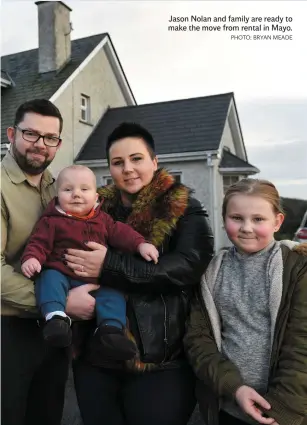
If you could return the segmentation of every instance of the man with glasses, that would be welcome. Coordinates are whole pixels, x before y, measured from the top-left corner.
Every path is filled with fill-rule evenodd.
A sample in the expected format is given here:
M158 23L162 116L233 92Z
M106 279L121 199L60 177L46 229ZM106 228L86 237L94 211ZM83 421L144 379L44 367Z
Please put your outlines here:
M35 304L34 283L22 275L20 265L20 257L34 226L48 203L55 195L55 180L47 169L48 165L52 162L62 142L61 135L63 120L58 108L48 100L36 99L22 104L16 112L14 125L7 130L10 149L3 159L1 170L1 267L2 274L1 285L1 339L2 343L1 362L2 393L1 414L3 425L60 425L63 411L65 387L68 373L69 356L65 349L49 347L44 344L41 326L41 318ZM67 304L67 311L70 316L88 320L94 314L95 299L88 292L96 288L96 285L87 285L70 290Z

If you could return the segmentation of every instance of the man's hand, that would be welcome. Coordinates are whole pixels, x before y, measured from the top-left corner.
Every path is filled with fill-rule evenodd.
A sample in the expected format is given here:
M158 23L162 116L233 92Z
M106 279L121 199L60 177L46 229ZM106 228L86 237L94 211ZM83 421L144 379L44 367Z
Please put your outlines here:
M145 260L149 261L153 260L155 264L157 264L159 256L159 253L155 246L151 244L147 243L142 243L138 246L138 250L140 254Z
M98 289L101 287L99 285L91 284L85 284L78 287L74 288L69 291L66 307L66 313L74 319L78 319L87 320L92 319L94 315L95 305L96 302L94 297L88 293Z
M272 418L266 418L262 416L262 412L256 405L256 404L261 408L265 410L271 409L270 404L260 395L252 388L244 385L239 387L235 395L236 400L239 405L244 412L255 420L261 424L267 424L271 425L275 423L276 425L276 421Z
M21 267L22 272L25 276L29 278L33 277L35 273L40 273L41 269L41 265L37 259L35 258L30 258L23 263Z

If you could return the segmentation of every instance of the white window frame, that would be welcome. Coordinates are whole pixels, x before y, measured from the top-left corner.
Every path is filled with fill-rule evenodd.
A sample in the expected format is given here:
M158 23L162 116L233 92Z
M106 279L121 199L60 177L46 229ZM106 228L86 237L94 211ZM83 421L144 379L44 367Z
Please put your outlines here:
M170 174L175 177L176 181L177 182L179 183L183 183L183 173L180 171L170 171ZM176 177L179 177L180 178L179 182L177 181Z
M232 174L234 175L228 174L229 175L225 174L227 175L223 175L223 190L224 194L225 194L228 187L237 182L242 179L240 175ZM225 180L228 179L229 179L229 181L226 185Z
M84 122L90 123L90 97L83 94L81 94L80 105L80 112L81 116L80 120ZM84 104L83 106L83 102L84 100ZM84 118L83 116L84 113Z
M113 184L113 180L111 176L106 176L102 177L102 183L104 186L108 185Z

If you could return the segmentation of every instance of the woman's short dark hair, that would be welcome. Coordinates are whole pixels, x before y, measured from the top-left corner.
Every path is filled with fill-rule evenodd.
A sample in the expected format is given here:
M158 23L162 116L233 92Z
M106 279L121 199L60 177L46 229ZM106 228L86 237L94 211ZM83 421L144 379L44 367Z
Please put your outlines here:
M34 113L45 116L55 117L59 119L60 126L59 131L61 135L63 124L63 119L61 114L59 110L53 103L46 99L34 99L21 104L18 108L15 114L14 126L16 126L23 120L26 113Z
M153 137L145 128L138 124L134 123L124 122L115 128L109 136L108 136L106 148L106 156L109 163L109 151L112 145L116 142L122 139L129 137L141 138L145 143L149 153L153 160L155 156L155 145Z

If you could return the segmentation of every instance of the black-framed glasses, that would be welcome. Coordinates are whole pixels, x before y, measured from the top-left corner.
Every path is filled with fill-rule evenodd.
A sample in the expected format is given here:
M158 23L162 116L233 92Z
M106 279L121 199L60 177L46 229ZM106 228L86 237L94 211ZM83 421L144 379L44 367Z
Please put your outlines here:
M38 142L39 139L42 138L45 145L49 147L56 147L61 143L62 139L56 136L50 135L42 135L32 130L27 129L23 129L18 126L14 126L22 133L23 140L34 143Z

